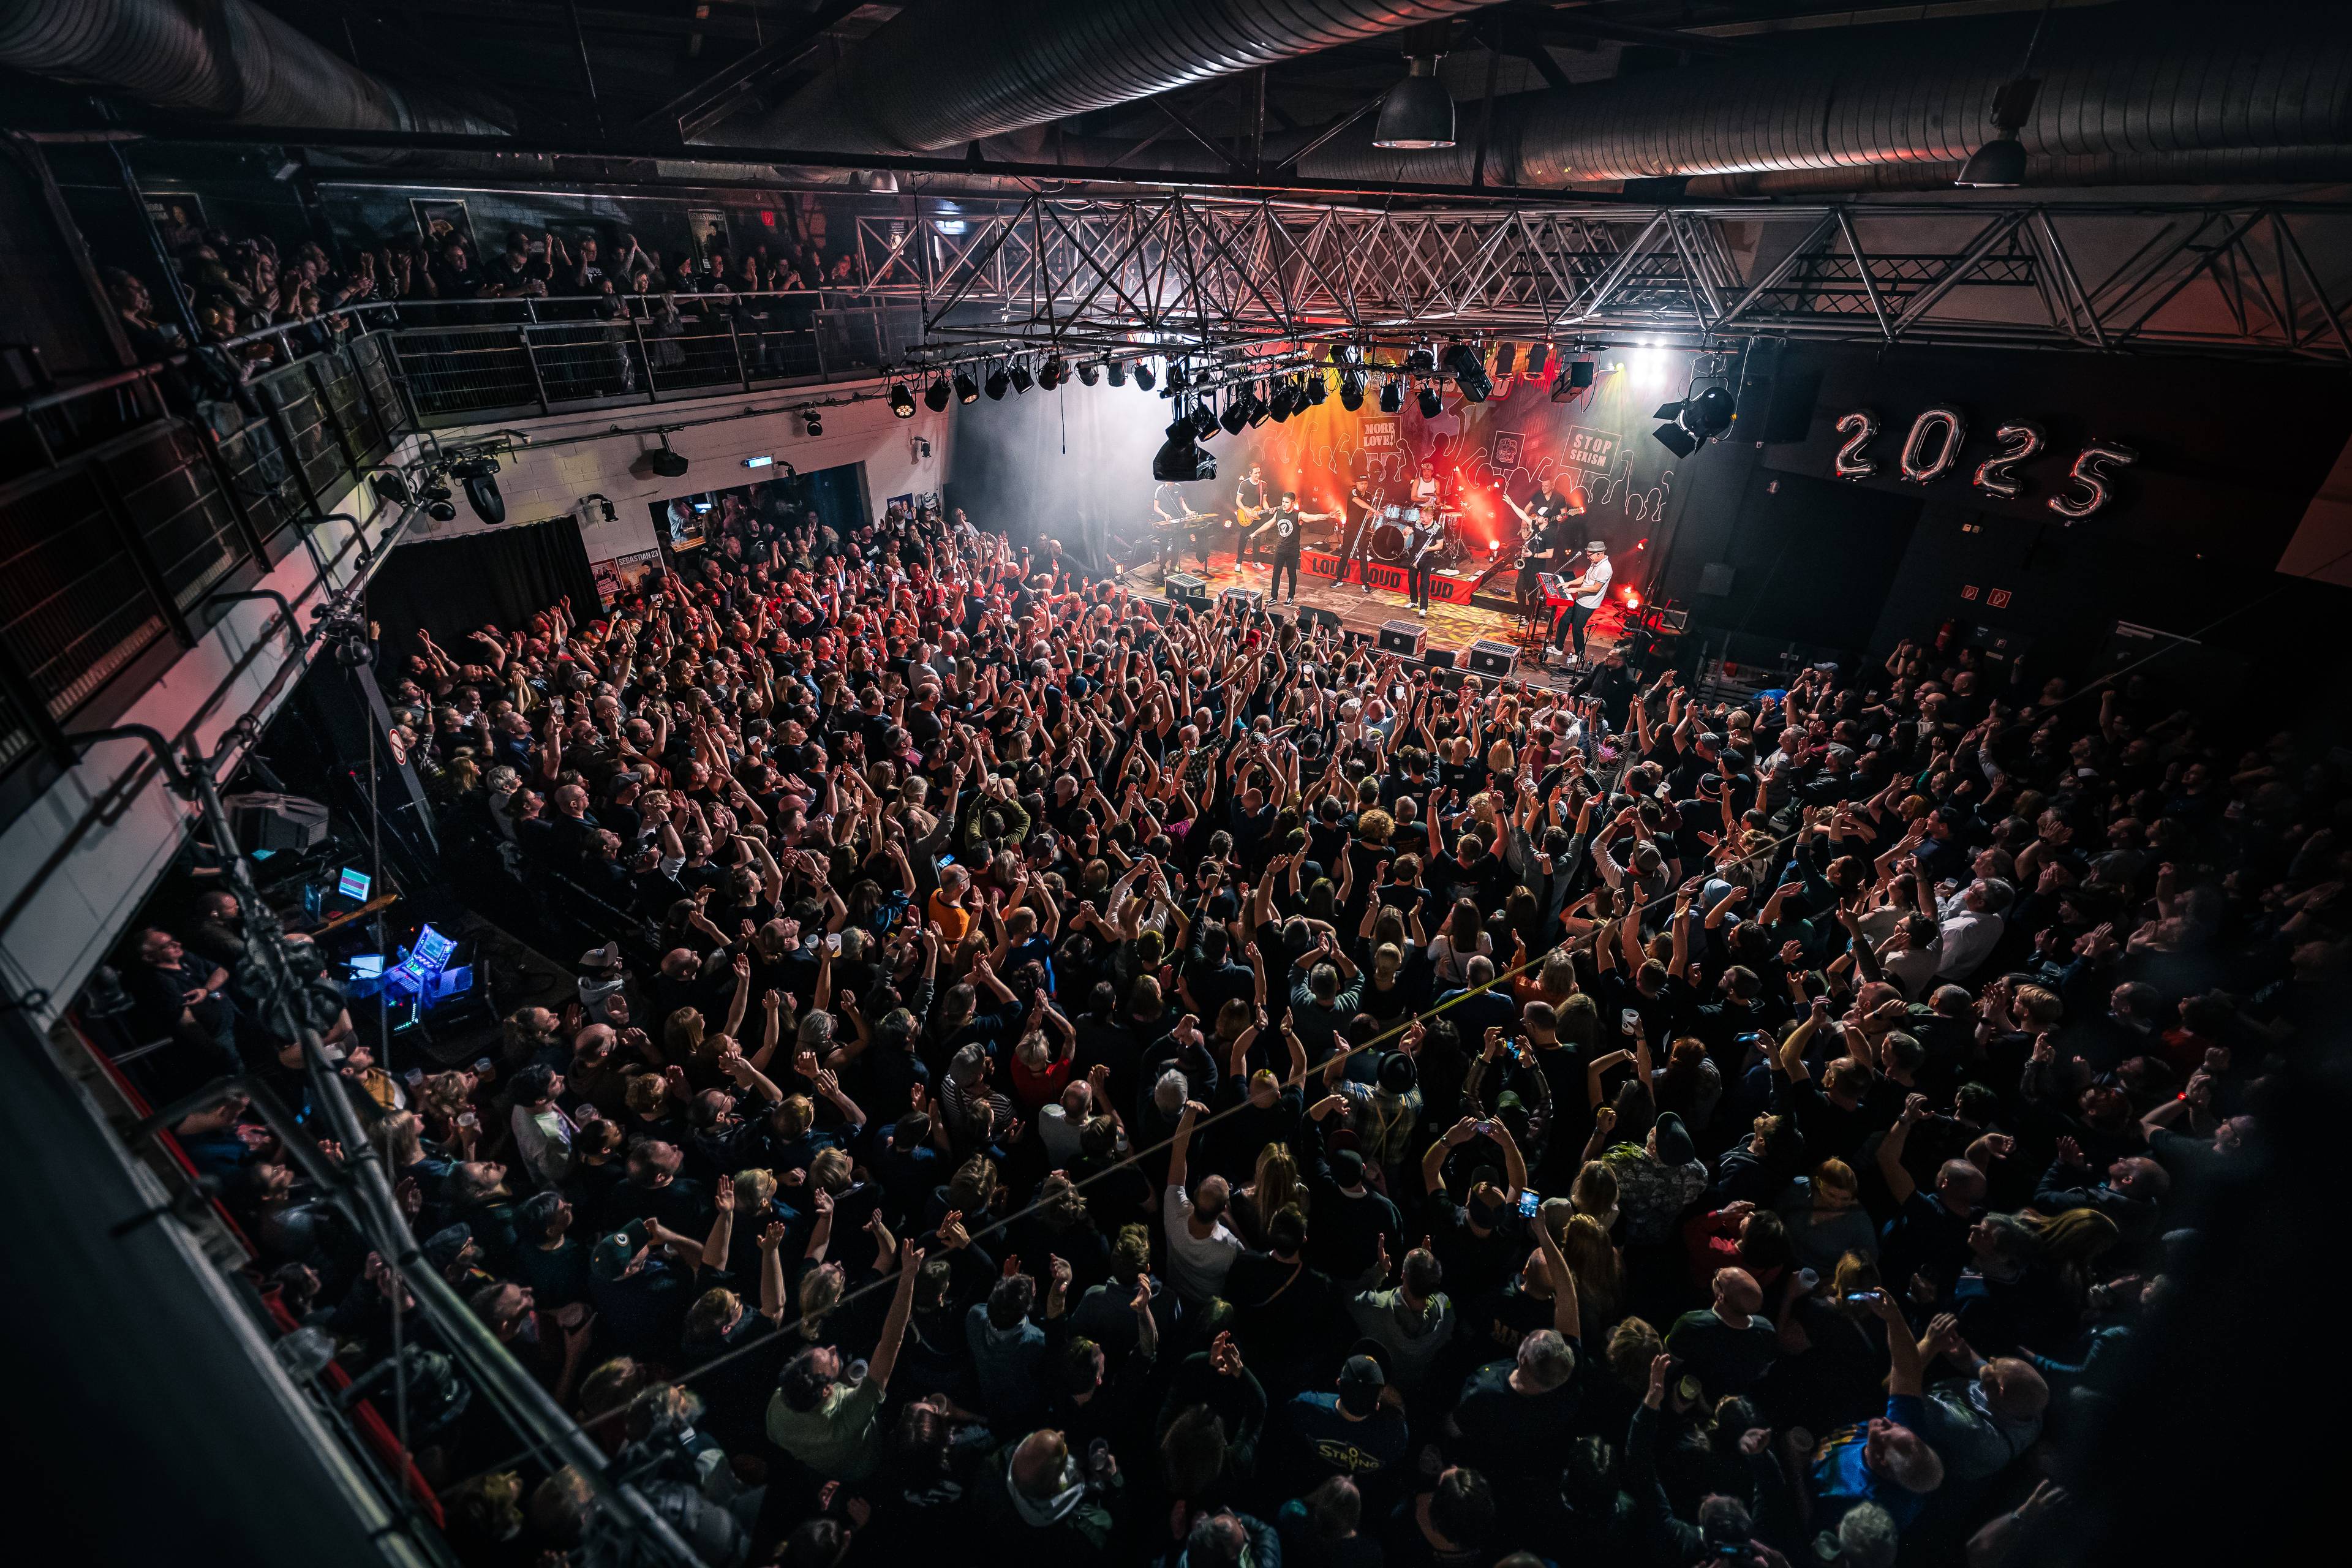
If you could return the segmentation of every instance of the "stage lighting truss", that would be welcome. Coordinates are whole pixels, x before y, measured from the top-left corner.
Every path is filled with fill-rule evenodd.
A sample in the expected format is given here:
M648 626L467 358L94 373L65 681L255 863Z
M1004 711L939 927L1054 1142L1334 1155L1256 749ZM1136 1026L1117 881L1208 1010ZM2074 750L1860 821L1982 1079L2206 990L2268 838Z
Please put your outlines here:
M886 214L856 220L861 300L920 318L905 328L926 343L961 342L977 354L1023 347L1108 356L1185 355L1192 391L1207 359L1239 352L1340 342L1373 351L1381 368L1447 340L1517 343L1517 374L1552 376L1570 339L1637 333L1677 350L1754 337L2000 347L2133 347L2352 362L2352 278L2327 273L2320 252L2352 205L2209 200L2152 205L2122 191L2032 203L1994 192L1963 201L1795 200L1761 208L1738 203L1552 203L1538 194L1494 196L1489 205L1391 209L1282 195L1245 198L1197 190L1092 197L1064 189L997 202L964 201L960 235Z

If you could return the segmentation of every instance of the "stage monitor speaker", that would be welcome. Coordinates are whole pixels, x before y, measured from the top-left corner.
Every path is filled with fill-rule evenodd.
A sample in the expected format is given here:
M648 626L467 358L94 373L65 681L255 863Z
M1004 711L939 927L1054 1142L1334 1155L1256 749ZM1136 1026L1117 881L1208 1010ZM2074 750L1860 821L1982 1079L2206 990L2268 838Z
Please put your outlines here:
M1255 612L1264 608L1265 595L1262 590L1238 585L1225 587L1218 595L1221 605L1236 605L1245 611Z
M1342 629L1343 621L1338 613L1314 605L1302 605L1297 608L1297 623L1304 631L1327 626L1335 630Z
M1809 437L1822 380L1819 366L1780 375L1750 374L1742 378L1731 438L1777 444L1801 442Z
M1508 679L1514 674L1518 650L1516 645L1479 638L1471 643L1465 651L1465 662L1470 671L1484 676Z
M226 797L221 804L229 815L238 843L247 850L297 851L311 848L326 839L329 827L329 810L325 805L304 797L282 794L254 792Z
M1451 650L1431 647L1426 650L1423 657L1426 667L1433 671L1443 671L1452 669L1455 664L1456 655Z
M1196 608L1206 607L1209 597L1206 581L1190 573L1170 573L1164 580L1163 590L1171 603Z
M1426 646L1427 633L1426 626L1417 621L1390 620L1381 625L1377 637L1377 643L1381 651L1397 654L1412 658L1421 658Z
M1376 632L1342 625L1341 630L1345 645L1351 650L1373 645L1377 639Z

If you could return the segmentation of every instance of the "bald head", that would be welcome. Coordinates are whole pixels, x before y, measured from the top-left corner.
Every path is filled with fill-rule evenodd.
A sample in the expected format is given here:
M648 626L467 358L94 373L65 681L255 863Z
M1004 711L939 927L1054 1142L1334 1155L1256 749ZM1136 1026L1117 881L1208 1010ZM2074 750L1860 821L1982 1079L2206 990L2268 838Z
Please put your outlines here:
M1745 1268L1727 1268L1717 1271L1713 1281L1717 1309L1721 1314L1744 1320L1759 1313L1762 1304L1762 1291L1755 1279Z

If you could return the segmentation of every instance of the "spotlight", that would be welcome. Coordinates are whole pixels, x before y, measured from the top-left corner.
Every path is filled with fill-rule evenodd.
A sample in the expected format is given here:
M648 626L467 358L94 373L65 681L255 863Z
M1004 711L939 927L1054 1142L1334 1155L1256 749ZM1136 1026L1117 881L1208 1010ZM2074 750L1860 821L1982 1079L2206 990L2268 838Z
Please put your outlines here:
M1380 396L1380 406L1383 413L1395 414L1400 412L1402 405L1401 383L1396 377L1391 376L1384 381Z
M1678 418L1683 405L1675 404L1666 405L1678 416L1660 425L1653 431L1654 437L1679 457L1687 458L1693 455L1702 444L1700 438L1684 427Z
M1339 392L1340 400L1346 411L1356 412L1361 408L1366 390L1366 380L1364 373L1360 368L1350 368L1342 373Z
M1244 389L1234 388L1228 391L1225 406L1218 422L1226 434L1238 434L1248 423L1248 399Z
M910 391L902 384L893 384L888 394L888 403L894 416L902 419L910 419L915 414L915 399Z
M647 464L652 472L660 477L673 479L683 477L688 470L688 460L669 447L667 434L663 434L661 448L648 454Z
M1527 353L1523 373L1529 376L1539 376L1545 369L1550 352L1550 345L1547 343L1530 344Z
M1419 410L1424 420L1431 420L1439 416L1443 407L1441 395L1434 384L1424 383L1417 390Z
M1010 384L1010 379L1001 363L990 373L985 383L985 389L990 400L1002 400Z
M486 474L478 473L466 478L464 481L467 497L473 510L486 524L496 525L503 522L507 516L507 510L496 480Z
M1253 426L1262 426L1270 415L1271 407L1264 390L1263 383L1254 383L1250 385L1247 400L1247 421Z
M1466 344L1457 342L1448 345L1444 355L1445 368L1453 377L1464 398L1468 402L1484 403L1492 393L1492 383L1480 362L1477 353Z
M1277 423L1285 422L1297 408L1297 395L1286 378L1276 383L1270 400L1269 407L1272 418Z
M426 508L428 515L433 521L446 522L454 520L457 515L455 506L446 500L430 502Z
M1061 356L1055 354L1049 357L1039 373L1038 383L1043 390L1052 391L1059 387L1066 376L1066 368Z
M1409 57L1407 77L1391 88L1382 101L1372 141L1378 148L1400 150L1426 150L1450 148L1455 145L1455 107L1448 90L1435 77L1437 58L1433 56Z
M810 437L821 437L823 433L822 415L820 410L813 407L803 410L803 417L805 434Z
M1108 363L1108 384L1113 387L1124 387L1127 383L1127 368L1121 361L1113 358Z
M943 377L935 377L926 390L924 396L925 405L933 412L944 412L950 405L953 394L949 382Z
M379 498L393 504L406 505L412 500L412 494L405 481L399 474L386 471L376 474L371 479L371 486Z
M1494 357L1493 374L1498 376L1507 375L1512 373L1517 358L1516 345L1507 341L1497 345ZM1532 362L1533 354L1532 349L1529 354Z
M1328 395L1328 377L1321 370L1314 370L1307 374L1305 384L1306 403L1310 405L1320 405Z
M1139 360L1133 367L1133 375L1136 385L1141 390L1150 391L1153 389L1155 374L1149 360Z
M1428 346L1419 346L1409 352L1404 362L1404 367L1408 372L1419 374L1432 374L1436 368L1436 361L1433 351Z
M1090 387L1097 384L1102 369L1098 363L1081 363L1076 374L1081 384Z
M1188 414L1176 418L1166 427L1167 441L1153 458L1152 473L1155 480L1181 482L1216 478L1217 465L1213 455L1195 443L1193 421Z
M954 372L953 384L956 399L960 404L968 405L974 403L980 395L978 384L969 368L961 366Z
M1192 427L1198 439L1206 440L1213 438L1221 427L1221 423L1208 397L1204 395L1195 405L1192 417Z
M1171 360L1169 364L1167 378L1167 393L1172 395L1186 390L1189 384L1184 363L1180 360Z
M1034 383L1034 378L1024 361L1015 361L1011 371L1011 383L1015 395L1024 394Z
M1709 387L1686 402L1681 419L1682 424L1703 440L1719 438L1730 429L1735 410L1735 399L1726 387L1718 385Z

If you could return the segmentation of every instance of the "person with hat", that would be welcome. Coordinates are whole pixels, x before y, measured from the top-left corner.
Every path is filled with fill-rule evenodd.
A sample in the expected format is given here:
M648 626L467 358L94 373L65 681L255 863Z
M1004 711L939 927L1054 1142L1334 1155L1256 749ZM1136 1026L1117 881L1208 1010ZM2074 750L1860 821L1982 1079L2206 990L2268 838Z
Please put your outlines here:
M1313 1478L1298 1489L1305 1491L1332 1475L1345 1475L1365 1485L1393 1476L1409 1450L1410 1437L1402 1394L1391 1389L1384 1364L1385 1351L1375 1340L1361 1340L1341 1366L1332 1392L1304 1392L1296 1394L1284 1408L1289 1427L1298 1445L1303 1471Z
M1587 564L1578 578L1563 589L1567 603L1554 623L1549 639L1552 653L1565 650L1572 641L1575 660L1581 663L1585 651L1585 627L1602 603L1614 575L1605 540L1592 539L1585 546Z

